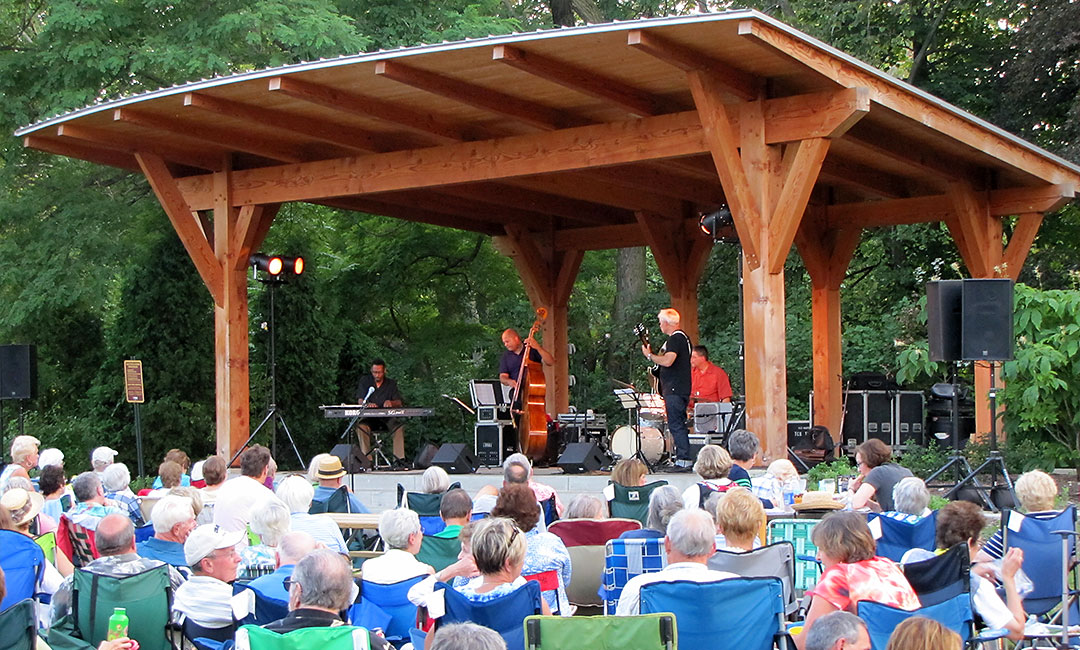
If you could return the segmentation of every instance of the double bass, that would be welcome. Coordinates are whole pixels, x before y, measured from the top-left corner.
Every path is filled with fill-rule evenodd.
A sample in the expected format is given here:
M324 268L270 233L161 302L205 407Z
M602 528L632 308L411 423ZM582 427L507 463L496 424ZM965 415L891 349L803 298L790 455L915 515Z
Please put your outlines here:
M521 450L530 460L537 461L542 459L547 452L548 438L548 425L546 409L546 380L541 362L530 360L532 348L526 341L518 376L518 383L510 404L521 404L517 425ZM526 340L533 340L547 316L547 310L539 307L536 311L537 316Z

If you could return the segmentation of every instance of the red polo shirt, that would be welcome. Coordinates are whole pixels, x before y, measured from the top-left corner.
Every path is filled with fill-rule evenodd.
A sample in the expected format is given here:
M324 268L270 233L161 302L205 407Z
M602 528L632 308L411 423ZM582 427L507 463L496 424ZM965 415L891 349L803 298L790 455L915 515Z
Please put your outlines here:
M692 380L691 399L696 402L716 402L730 400L733 395L727 373L720 367L710 362L706 362L707 366L702 370L692 369L691 374Z

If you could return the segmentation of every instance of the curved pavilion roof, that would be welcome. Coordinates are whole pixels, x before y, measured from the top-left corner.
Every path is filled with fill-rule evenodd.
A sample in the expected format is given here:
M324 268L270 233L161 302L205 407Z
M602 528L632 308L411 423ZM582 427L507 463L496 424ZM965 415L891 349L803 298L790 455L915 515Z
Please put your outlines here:
M1043 188L1066 198L1080 181L1080 168L756 11L739 11L552 30L350 56L206 80L97 104L19 129L28 147L138 171L135 150L157 153L170 165L193 210L211 208L209 175L231 157L238 204L306 200L501 235L507 222L541 230L634 223L634 209L675 216L724 202L684 70L706 66L722 80L731 101L755 98L762 89L770 99L849 89L862 117L832 142L815 190L830 203L849 207L867 201L941 196L950 181L963 178L984 189ZM858 219L862 225L934 220L930 204L907 202L874 218L861 210L831 209L830 219ZM281 182L274 168L325 161L305 168L318 183ZM631 244L627 233L589 240L589 248ZM421 151L456 144L437 160L427 161ZM561 129L567 136L556 143L530 136ZM390 178L404 167L426 178ZM345 169L336 162L362 159L371 164ZM820 110L827 113L836 96L822 96ZM480 143L500 142L499 152L484 150ZM791 120L805 120L809 116L793 112ZM644 119L652 133L637 129Z

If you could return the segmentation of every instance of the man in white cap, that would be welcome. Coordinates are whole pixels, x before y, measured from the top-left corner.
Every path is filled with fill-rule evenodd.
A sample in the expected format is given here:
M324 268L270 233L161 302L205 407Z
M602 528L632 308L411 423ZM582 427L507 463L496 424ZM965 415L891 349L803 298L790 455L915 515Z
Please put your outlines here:
M232 625L234 621L231 602L233 589L230 583L235 580L241 559L235 548L245 535L243 531L226 531L217 525L207 524L198 527L189 534L184 544L185 558L194 575L175 591L173 606L174 617L183 616L203 628L220 628Z
M315 489L313 501L320 502L326 501L343 485L343 478L347 473L343 467L340 458L331 455L320 462L318 466L316 476L318 480L318 485ZM350 512L355 513L369 513L369 510L350 490L349 494Z
M106 468L112 464L118 452L106 446L102 446L94 449L91 456L93 471L98 474L98 478L103 480L103 474Z

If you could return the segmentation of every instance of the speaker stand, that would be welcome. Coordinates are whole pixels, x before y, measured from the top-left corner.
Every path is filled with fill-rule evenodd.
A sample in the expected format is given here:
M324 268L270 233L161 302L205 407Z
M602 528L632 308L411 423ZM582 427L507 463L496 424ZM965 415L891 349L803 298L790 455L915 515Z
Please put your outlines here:
M951 367L951 443L953 451L946 463L930 475L925 482L928 487L933 483L934 479L950 470L955 470L956 479L946 493L945 498L950 499L963 487L969 483L974 487L982 502L985 509L996 510L985 487L980 484L977 478L978 471L973 471L965 456L959 450L959 387L957 383L956 362ZM934 487L944 487L950 485L946 483Z
M1007 488L1013 505L1017 503L1013 484L1010 478L1003 456L997 448L996 431L997 414L996 409L995 363L990 361L990 384L988 392L990 415L990 451L987 459L975 469L970 471L946 494L947 498L970 482L978 491L983 501L987 503L991 510L998 512L999 508L992 497L994 491L998 486L998 475L1000 474L1003 483ZM985 489L977 482L976 475L988 473L990 478L989 498L982 493Z

